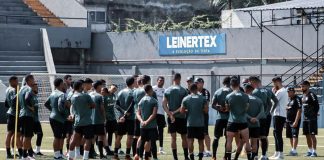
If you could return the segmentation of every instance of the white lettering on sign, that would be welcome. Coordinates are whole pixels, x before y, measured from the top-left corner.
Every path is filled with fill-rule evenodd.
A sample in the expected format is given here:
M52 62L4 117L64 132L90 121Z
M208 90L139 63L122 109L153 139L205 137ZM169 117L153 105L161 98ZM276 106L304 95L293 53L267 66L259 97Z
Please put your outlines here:
M167 48L206 48L217 47L217 45L216 40L217 36L184 36L186 37L180 36L182 37L167 37Z

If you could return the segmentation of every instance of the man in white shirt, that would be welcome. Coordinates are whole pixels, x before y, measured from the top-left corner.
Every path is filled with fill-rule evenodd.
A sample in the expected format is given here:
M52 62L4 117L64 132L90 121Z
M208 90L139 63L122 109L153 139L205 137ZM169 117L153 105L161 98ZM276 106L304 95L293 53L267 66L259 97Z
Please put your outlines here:
M159 153L162 154L166 154L163 149L163 131L166 126L165 117L164 113L165 114L162 104L164 94L165 90L165 88L163 88L164 84L165 78L161 76L160 75L157 79L157 85L153 86L153 89L156 94L158 102L158 109L156 117L157 121L158 128L159 142L160 146Z
M283 142L282 133L286 119L286 114L287 112L286 107L288 103L288 95L287 90L283 87L282 83L282 79L280 77L276 77L271 80L273 81L275 94L278 100L278 103L276 107L271 110L271 113L273 113L273 120L274 128L273 132L275 141L275 152L273 156L268 159L272 159L279 160L284 158L283 153Z

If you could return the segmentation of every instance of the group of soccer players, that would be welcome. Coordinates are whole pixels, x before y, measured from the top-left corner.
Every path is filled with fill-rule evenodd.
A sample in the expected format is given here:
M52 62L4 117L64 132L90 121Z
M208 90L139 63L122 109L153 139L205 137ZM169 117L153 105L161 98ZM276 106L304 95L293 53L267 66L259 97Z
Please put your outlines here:
M117 160L121 151L121 139L126 135L126 148L125 159L157 159L158 150L155 140L159 140L159 153L164 155L163 144L163 131L166 126L165 113L167 117L168 131L171 136L171 147L174 160L178 160L177 143L177 132L181 137L184 158L192 160L197 156L200 160L204 157L216 158L219 140L224 135L226 139L224 159L230 160L233 152L232 144L235 140L236 148L234 159L238 159L244 147L248 160L257 159L259 147L262 149L261 160L267 160L268 138L271 121L273 120L276 151L270 159L284 159L282 133L285 123L287 138L290 138L292 149L289 153L290 156L297 156L298 135L302 111L304 109L303 132L306 136L309 149L306 156L316 157L317 116L319 107L316 95L310 91L310 85L308 81L301 82L301 87L303 94L302 98L298 97L293 87L283 88L281 77L274 77L273 82L274 86L272 90L267 89L261 85L261 81L256 75L243 80L241 85L239 77L224 77L223 86L214 93L211 103L212 108L217 111L211 155L210 150L210 138L208 134L209 109L210 94L208 90L204 88L204 80L200 78L194 79L187 77L187 88L181 86L181 74L177 73L172 76L173 83L169 88L164 88L164 77L158 77L155 86L151 86L151 77L146 75L127 77L126 86L117 93L118 86L114 84L107 85L104 80L93 81L89 78L72 82L72 77L68 74L62 79L57 77L54 81L55 89L48 98L44 105L51 112L49 118L54 137L53 143L54 159L64 159L63 149L64 139L66 139L67 159L82 159L96 158L95 144L98 148L100 160L111 156ZM10 149L13 145L13 138L16 119L18 119L17 144L19 156L23 159L34 159L34 154L41 155L40 148L43 134L38 115L38 102L37 98L38 88L32 75L26 75L25 83L18 93L19 118L15 118L18 79L13 75L9 80L10 86L6 92L6 105L8 109L8 130L6 142L7 158L13 157ZM37 134L36 151L32 150L31 139L34 133ZM194 139L198 139L199 149L198 154L194 156ZM114 150L112 146L112 136L115 135Z

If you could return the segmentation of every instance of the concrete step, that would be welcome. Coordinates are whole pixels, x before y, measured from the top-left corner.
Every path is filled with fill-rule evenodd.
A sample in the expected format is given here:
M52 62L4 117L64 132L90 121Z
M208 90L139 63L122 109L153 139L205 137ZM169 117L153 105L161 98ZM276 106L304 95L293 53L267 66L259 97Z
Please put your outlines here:
M27 11L11 11L1 10L0 13L0 15L8 15L8 19L10 16L16 15L20 15L33 16L37 16L37 14L31 10Z
M0 55L3 56L42 56L44 55L42 51L0 51Z
M44 61L0 61L0 66L46 66L46 62Z
M26 4L22 3L14 3L8 2L4 2L0 4L2 5L0 6L11 7L24 7L28 8L28 6Z
M2 56L2 54L0 57L0 61L45 61L45 57L43 56Z
M72 73L76 74L81 73L81 69L79 65L55 65L56 71L58 73L67 73L72 74Z
M9 71L7 70L12 71L28 71L32 72L36 71L34 72L41 71L47 71L47 70L46 66L0 66L0 71Z
M3 11L32 11L30 8L26 7L20 7L10 6L12 7L8 6L1 6L0 4L0 10ZM1 4L1 0L0 2Z
M31 73L33 71L0 71L0 75L8 76L15 75L26 75ZM36 73L47 73L47 71L36 71L38 72L33 72Z

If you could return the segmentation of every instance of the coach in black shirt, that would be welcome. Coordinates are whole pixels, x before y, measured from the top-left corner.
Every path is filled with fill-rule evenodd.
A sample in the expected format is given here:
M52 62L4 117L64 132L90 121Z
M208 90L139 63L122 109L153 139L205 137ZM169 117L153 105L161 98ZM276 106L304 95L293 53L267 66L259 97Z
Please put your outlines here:
M316 136L318 132L317 118L319 109L319 104L317 99L317 95L316 95L309 90L311 84L307 81L303 81L300 86L303 92L302 104L303 106L304 111L303 130L303 134L306 136L308 148L308 151L305 156L316 157L317 157L316 150L317 141Z

